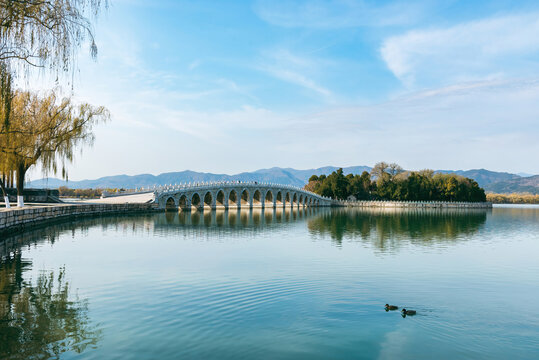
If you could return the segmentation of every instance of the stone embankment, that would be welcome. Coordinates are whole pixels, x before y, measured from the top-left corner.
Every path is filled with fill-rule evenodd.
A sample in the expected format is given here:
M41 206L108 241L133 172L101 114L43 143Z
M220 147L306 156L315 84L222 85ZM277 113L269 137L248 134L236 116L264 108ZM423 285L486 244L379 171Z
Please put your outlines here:
M456 208L465 209L492 208L492 203L488 202L454 202L432 201L334 201L332 206L353 207L385 208Z
M18 232L35 226L52 223L58 221L65 221L72 218L99 216L107 214L123 214L130 213L158 211L155 204L151 203L125 203L121 204L61 204L49 206L32 206L21 208L3 209L0 213L0 241L2 235Z

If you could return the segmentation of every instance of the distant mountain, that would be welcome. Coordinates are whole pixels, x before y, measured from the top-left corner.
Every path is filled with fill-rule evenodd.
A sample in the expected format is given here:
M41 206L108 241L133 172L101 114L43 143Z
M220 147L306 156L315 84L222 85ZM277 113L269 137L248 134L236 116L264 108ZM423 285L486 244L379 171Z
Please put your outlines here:
M290 168L281 169L279 168L275 168L263 170L259 170L254 173L262 172L268 170L272 170L277 169L285 171L291 174L301 182L301 186L305 185L308 181L309 178L313 175L321 175L323 174L328 175L340 168L335 166L327 166L322 168L303 170L298 170ZM372 168L367 166L354 166L350 167L343 167L343 174L360 174L364 171L370 172Z
M57 188L61 186L67 186L71 188L138 188L180 183L215 181L252 181L269 182L299 186L304 186L313 174L320 175L329 174L339 168L335 166L328 166L315 169L299 170L291 168L281 168L277 167L257 170L253 172L245 172L233 175L197 172L188 170L179 172L171 172L158 175L144 174L131 176L125 175L110 176L92 180L71 181L67 182L56 178L47 178L30 182L27 186L35 188ZM487 191L504 193L513 192L526 192L537 193L539 188L538 179L539 175L526 177L522 177L518 175L505 172L496 172L483 169L474 169L472 170L436 170L440 173L453 173L474 179ZM344 174L360 174L364 171L370 172L371 167L364 166L343 167Z
M518 175L505 172L496 172L483 169L474 169L470 170L438 170L435 172L444 173L453 173L469 178L474 179L480 186L484 188L488 185L494 183L502 181L507 181L522 178Z
M303 170L298 170L290 168L280 168L276 167L268 169L262 169L252 172L245 172L233 175L207 173L188 171L164 173L159 175L144 174L131 176L125 175L108 176L93 180L69 181L68 182L55 178L46 178L29 182L26 187L39 188L57 188L61 186L67 186L74 189L89 188L133 188L157 186L170 184L196 182L211 181L252 181L269 182L299 186L303 186L308 182L308 178L314 174L329 174L340 167L328 166L323 168ZM343 167L344 174L353 173L360 173L364 171L370 171L372 168L365 166Z
M530 193L535 195L539 194L539 175L534 175L536 176L523 177L515 179L488 184L485 188L486 192L503 193Z

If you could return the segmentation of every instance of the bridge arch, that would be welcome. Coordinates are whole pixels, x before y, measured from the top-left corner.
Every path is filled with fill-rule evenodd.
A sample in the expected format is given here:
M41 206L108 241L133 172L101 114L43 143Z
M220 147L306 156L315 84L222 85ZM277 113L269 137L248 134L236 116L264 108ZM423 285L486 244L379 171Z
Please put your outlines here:
M203 206L201 197L200 196L196 191L192 196L191 199L191 205L197 208L198 208L202 205Z
M179 199L178 203L178 207L181 209L185 209L184 210L188 208L190 204L189 205L188 197L184 194L182 194Z
M302 194L300 194L299 199L298 207L299 206L304 206L304 198Z
M264 201L267 203L269 203L269 206L273 206L274 204L274 196L272 190L267 190L264 197Z
M241 205L244 205L251 206L251 202L250 193L248 189L246 188L244 188L241 193L240 199Z
M165 206L165 210L168 211L172 211L177 209L176 202L174 198L173 197L169 197L166 201Z
M228 200L229 206L231 202L234 203L238 208L240 205L240 204L238 200L239 198L237 193L236 190L232 189L228 194Z
M282 206L283 204L284 206L283 195L282 191L278 190L280 191L277 191L276 198L276 203Z
M225 192L221 189L220 188L217 192L215 202L216 205L225 206L229 203L226 202L226 196Z
M256 189L253 194L252 202L253 206L259 206L264 207L264 204L265 200L262 195L259 189Z
M291 205L291 200L289 191L288 193L287 191L284 199L284 206L287 206L287 204Z
M297 193L294 193L292 197L291 205L293 206L295 205L299 205L298 200L298 198Z
M211 191L207 191L204 196L203 202L202 206L208 206L212 208L213 208L214 196Z

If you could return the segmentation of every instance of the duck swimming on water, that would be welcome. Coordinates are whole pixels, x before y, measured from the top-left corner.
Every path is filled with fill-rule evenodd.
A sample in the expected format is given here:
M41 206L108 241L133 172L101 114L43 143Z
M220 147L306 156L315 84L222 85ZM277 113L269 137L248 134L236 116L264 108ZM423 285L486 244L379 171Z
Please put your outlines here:
M403 315L416 315L416 311L414 310L408 310L404 308L403 308L401 312L402 312Z
M386 311L393 310L398 310L398 306L393 305L385 304L385 309Z

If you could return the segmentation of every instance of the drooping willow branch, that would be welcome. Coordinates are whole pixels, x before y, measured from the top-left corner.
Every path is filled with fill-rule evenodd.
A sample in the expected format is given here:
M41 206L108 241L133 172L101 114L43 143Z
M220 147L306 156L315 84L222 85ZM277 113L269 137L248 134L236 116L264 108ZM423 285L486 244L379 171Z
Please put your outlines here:
M22 194L22 189L25 174L29 168L38 164L45 173L49 171L56 173L60 165L62 169L62 177L67 178L66 164L73 160L75 149L84 144L92 144L94 139L93 128L98 123L109 119L109 112L103 107L95 107L88 104L73 104L70 98L59 99L56 93L52 91L44 96L34 93L17 91L14 96L11 109L9 126L0 126L0 173L16 171L17 175L17 184L18 192Z

